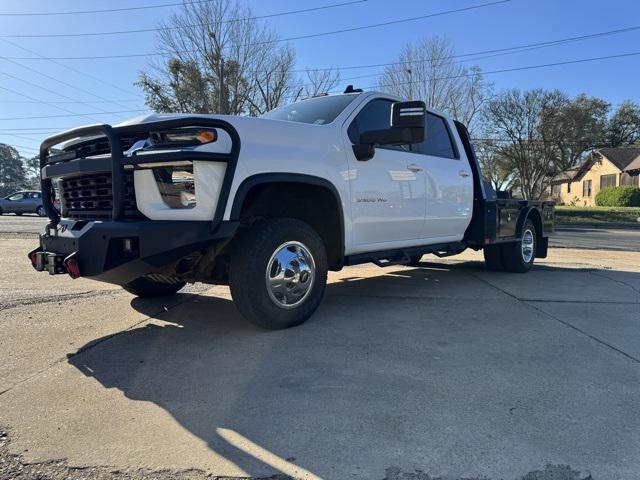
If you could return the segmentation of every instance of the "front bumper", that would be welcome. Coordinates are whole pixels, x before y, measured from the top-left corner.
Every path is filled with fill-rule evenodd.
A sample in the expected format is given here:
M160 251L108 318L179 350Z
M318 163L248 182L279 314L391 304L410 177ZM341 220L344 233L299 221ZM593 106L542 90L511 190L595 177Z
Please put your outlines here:
M232 237L238 227L238 222L220 222L216 229L212 229L211 222L159 221L89 221L60 220L58 224L49 224L40 238L40 247L30 253L29 257L36 270L47 271L51 274L61 274L68 273L75 277L74 273L97 280L122 285L142 276L162 271L164 267L181 258L200 250L208 248ZM73 259L73 268L69 268L69 259Z

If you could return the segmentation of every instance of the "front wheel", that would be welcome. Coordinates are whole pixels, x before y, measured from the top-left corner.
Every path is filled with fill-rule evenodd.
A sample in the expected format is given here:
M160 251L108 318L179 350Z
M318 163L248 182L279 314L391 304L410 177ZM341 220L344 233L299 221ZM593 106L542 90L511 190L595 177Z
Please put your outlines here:
M36 214L41 217L43 217L47 214L46 213L44 209L43 206L38 206L36 210Z
M185 284L184 282L168 283L155 281L144 277L141 277L122 286L124 290L138 297L146 298L170 296L178 292Z
M246 319L263 328L273 330L282 329L296 326L304 322L315 312L321 301L326 287L328 264L324 243L318 234L307 224L296 219L280 218L256 223L245 233L232 252L229 275L230 291L237 308Z

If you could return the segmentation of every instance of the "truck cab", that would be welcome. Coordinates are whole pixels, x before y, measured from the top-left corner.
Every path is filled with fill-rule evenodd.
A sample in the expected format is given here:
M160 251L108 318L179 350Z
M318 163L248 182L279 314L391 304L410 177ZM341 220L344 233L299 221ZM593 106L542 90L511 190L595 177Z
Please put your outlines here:
M483 249L489 269L528 272L536 257L546 257L548 237L553 228L553 203L500 198L484 181L465 125L427 108L423 102L404 101L382 92L364 92L349 88L341 95L316 97L279 108L259 118L206 115L151 115L116 125L95 125L64 132L43 141L40 152L44 209L51 220L40 237L40 246L28 255L36 270L115 283L137 296L172 295L189 281L228 285L239 312L256 324L271 329L295 326L310 318L322 299L329 271L360 263L415 265L424 254L454 255L468 248ZM53 206L57 193L61 206L60 214Z

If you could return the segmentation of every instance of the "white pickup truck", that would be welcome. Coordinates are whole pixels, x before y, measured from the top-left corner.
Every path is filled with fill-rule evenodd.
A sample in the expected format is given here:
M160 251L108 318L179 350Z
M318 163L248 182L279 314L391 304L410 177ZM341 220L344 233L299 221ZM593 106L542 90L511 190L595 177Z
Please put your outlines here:
M536 257L546 257L549 233L553 230L554 204L501 198L484 182L465 126L425 107L423 102L404 102L385 93L365 92L348 87L344 94L312 98L273 110L260 118L212 115L154 114L113 126L103 124L77 128L46 139L40 148L43 205L50 220L40 238L40 246L28 254L36 270L115 283L137 296L173 295L189 281L228 285L239 311L252 322L269 329L287 328L308 320L322 300L329 270L338 271L344 266L372 262L380 266L395 264L416 265L423 254L454 255L468 248L483 249L489 269L527 272ZM60 199L60 213L53 205Z

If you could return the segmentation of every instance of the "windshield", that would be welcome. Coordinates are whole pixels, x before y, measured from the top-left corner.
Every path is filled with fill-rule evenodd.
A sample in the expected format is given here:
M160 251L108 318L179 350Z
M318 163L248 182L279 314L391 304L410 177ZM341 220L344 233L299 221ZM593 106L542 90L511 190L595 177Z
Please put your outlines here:
M328 124L334 121L337 116L356 98L356 95L335 95L312 98L278 108L264 114L262 118L320 125Z

